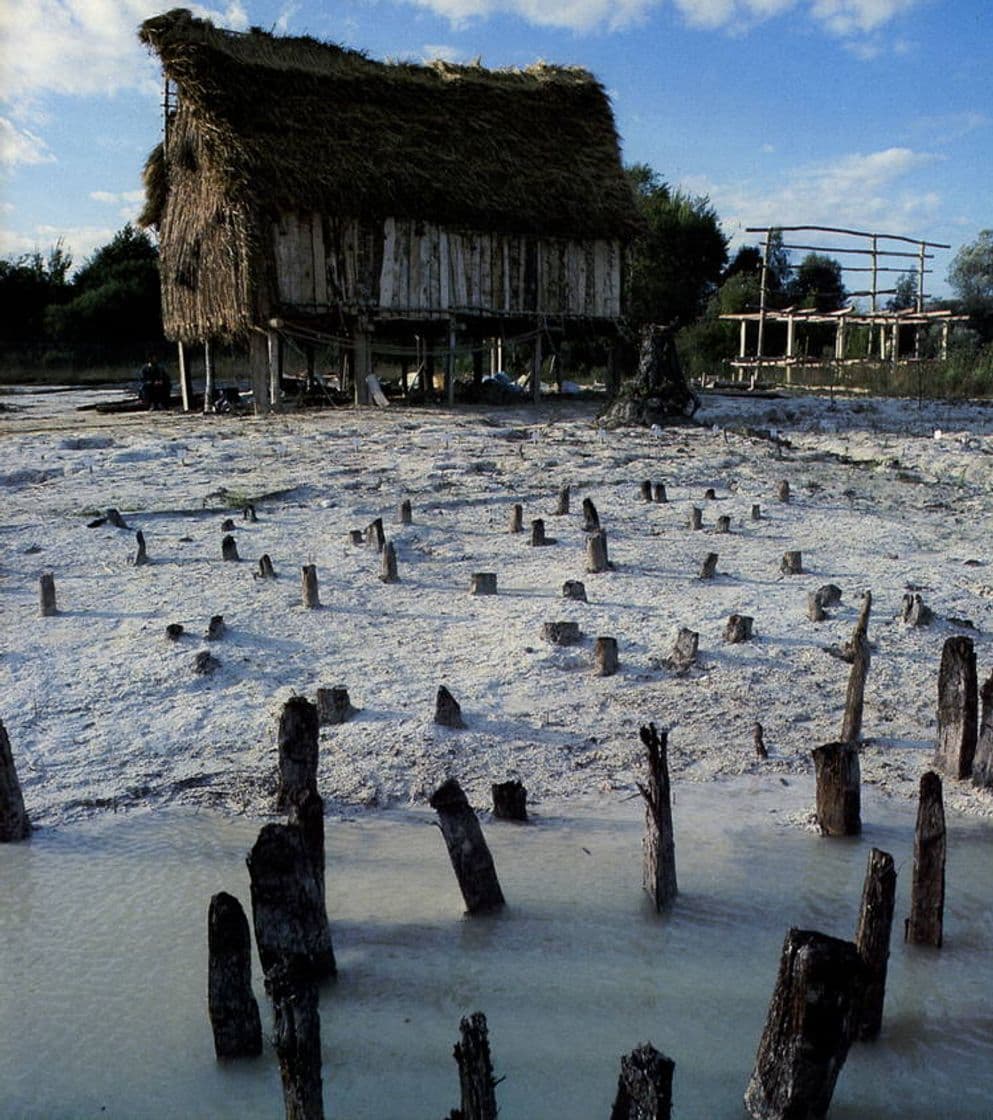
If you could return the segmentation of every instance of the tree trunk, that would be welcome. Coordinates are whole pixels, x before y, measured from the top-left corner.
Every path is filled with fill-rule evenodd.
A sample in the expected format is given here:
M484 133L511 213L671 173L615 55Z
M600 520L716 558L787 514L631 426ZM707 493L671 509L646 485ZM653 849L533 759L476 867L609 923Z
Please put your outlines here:
M869 856L863 890L855 943L865 968L865 985L861 1000L856 1035L859 1040L866 1041L878 1037L881 1028L892 923L895 904L896 875L893 856L874 847Z
M0 722L0 842L16 842L27 838L31 830L30 822L24 806L19 780L17 775L8 734L2 722Z
M319 752L319 722L317 708L304 697L296 696L286 702L281 712L278 733L279 786L277 796L277 809L284 811L302 794L308 791L317 793L317 775Z
M251 977L251 942L248 922L238 898L221 891L211 898L208 916L208 1011L214 1038L215 1054L218 1059L258 1056L262 1051L262 1030L258 1005L252 990Z
M44 617L50 617L57 614L56 591L53 572L45 572L39 578L40 604L40 614Z
M836 1081L846 1059L855 1024L857 1003L862 982L862 965L855 944L818 933L793 928L785 939L775 988L753 1070L744 1097L746 1109L755 1120L821 1120L828 1112Z
M993 787L993 672L985 682L980 693L981 705L981 719L977 742L977 747L973 763L972 778L975 785L986 788Z
M978 703L978 685L975 650L972 639L964 636L952 636L944 642L938 680L938 740L934 766L956 780L970 777L977 743Z
M905 941L941 948L943 937L943 917L945 890L946 835L941 778L930 770L921 777L915 835L910 917L905 922Z
M432 796L429 803L438 813L440 825L455 874L469 915L503 908L505 901L497 877L493 861L477 818L458 782L450 778Z
M493 810L493 816L497 819L517 821L527 821L526 801L527 793L526 789L519 780L510 780L505 782L492 784Z
M618 668L618 648L616 638L601 636L596 639L594 652L595 662L595 675L602 677L616 675Z
M267 977L266 984L274 1009L274 1043L280 1067L286 1120L324 1120L321 1066L321 1042L318 991L316 981L302 978L277 965Z
M675 1063L647 1042L622 1058L617 1092L609 1120L670 1120L672 1104L672 1083Z
M851 743L835 742L818 747L812 752L816 775L816 815L821 834L828 836L850 836L859 835L861 831L860 806L860 767L858 751Z
M302 581L301 590L303 606L308 609L319 609L321 605L319 595L319 586L316 566L312 564L302 565Z
M494 1077L488 1041L487 1023L483 1013L478 1012L460 1021L460 1041L455 1045L453 1054L459 1070L461 1104L459 1110L452 1114L462 1120L496 1120L498 1113L495 1092L496 1081Z
M599 573L607 571L610 565L608 557L607 542L607 535L604 530L600 529L591 534L587 539L587 557L586 570L590 573Z
M640 737L647 750L648 772L646 784L637 783L646 804L645 835L643 842L643 886L652 898L656 911L660 912L671 905L677 893L673 830L671 808L671 792L667 758L667 731L659 732L653 722L640 728Z

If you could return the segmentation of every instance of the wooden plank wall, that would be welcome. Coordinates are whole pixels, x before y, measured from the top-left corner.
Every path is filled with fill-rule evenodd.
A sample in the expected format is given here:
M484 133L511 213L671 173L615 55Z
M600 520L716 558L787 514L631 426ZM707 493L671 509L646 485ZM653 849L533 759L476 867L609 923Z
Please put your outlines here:
M611 318L620 316L621 250L619 242L607 240L575 241L493 233L456 231L427 223L388 219L380 225L324 218L316 214L285 214L273 228L274 255L280 303L310 311L325 311L329 304L343 304L347 310L391 312L398 317L440 317L461 311L503 314L530 313Z

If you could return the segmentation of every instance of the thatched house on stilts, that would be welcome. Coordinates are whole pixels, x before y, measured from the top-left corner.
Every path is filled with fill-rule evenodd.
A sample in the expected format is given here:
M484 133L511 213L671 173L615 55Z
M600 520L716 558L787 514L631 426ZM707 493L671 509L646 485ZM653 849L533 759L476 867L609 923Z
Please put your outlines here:
M494 340L524 335L534 342L533 393L537 396L542 341L579 329L605 334L615 329L621 313L623 247L639 226L633 197L621 166L612 112L604 90L586 70L538 65L522 71L490 71L476 65L385 63L312 39L223 31L181 9L145 21L139 36L160 57L167 82L165 138L146 166L146 222L159 230L164 320L167 334L184 345L218 338L248 338L257 411L279 407L280 338L295 337L305 349L338 338L350 360L356 402L367 400L367 377L378 353L418 354L422 386L429 386L436 356L443 354L447 400L453 400L455 351L471 347L475 383L482 380L485 352Z

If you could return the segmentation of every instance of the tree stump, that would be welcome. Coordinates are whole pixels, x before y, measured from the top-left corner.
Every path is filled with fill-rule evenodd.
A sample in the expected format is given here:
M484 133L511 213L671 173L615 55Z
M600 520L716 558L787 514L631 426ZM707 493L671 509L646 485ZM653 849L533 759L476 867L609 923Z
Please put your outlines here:
M398 510L398 521L400 525L408 526L412 524L412 507L410 499L404 499L400 504Z
M827 1114L837 1079L845 1061L852 1038L856 1008L862 981L862 966L855 944L814 932L792 928L785 939L775 987L752 1074L744 1096L745 1107L755 1120L820 1120Z
M455 1044L453 1054L459 1070L461 1107L451 1115L463 1120L497 1120L498 1112L494 1087L499 1082L494 1078L489 1046L487 1025L484 1013L478 1012L460 1021L460 1041Z
M496 874L494 864L477 818L458 782L449 778L431 797L429 803L436 810L449 855L468 913L474 914L501 908L506 904Z
M504 782L492 784L493 816L497 819L521 822L527 821L526 799L527 795L526 789L519 780L509 780Z
M349 538L352 545L357 546L362 546L365 542L365 531L362 529L351 529L349 532Z
M56 592L54 574L50 572L44 572L39 578L40 606L40 613L42 617L51 617L58 613L56 598Z
M221 1059L257 1056L262 1053L262 1030L258 1005L252 990L251 975L251 942L248 922L239 900L226 892L219 892L211 897L208 915L208 1012L213 1034L216 1058Z
M839 604L842 599L842 592L840 588L833 584L826 584L818 588L814 595L821 607L825 608Z
M703 562L699 576L699 580L709 580L713 578L716 572L716 567L719 557L719 553L710 552L706 556Z
M436 699L436 706L434 721L438 725L456 729L466 728L461 712L460 706L447 688L443 685L438 688Z
M667 501L667 495L664 483L659 482L652 485L652 502L659 504L665 504Z
M860 762L857 748L849 742L837 742L824 745L812 750L816 779L816 817L821 834L827 836L855 836L861 833L860 804Z
M316 566L312 564L302 565L302 580L301 589L303 606L308 609L319 609L321 605L319 595L319 585Z
M582 581L574 580L568 580L563 583L562 592L562 597L574 601L588 602L585 586Z
M688 527L692 530L698 530L702 529L702 509L692 505L690 512Z
M236 529L236 525L234 520L230 518L226 518L222 523L221 528L221 532L234 532Z
M216 658L208 651L199 651L194 658L193 670L197 675L210 676L220 668L220 661Z
M942 796L941 778L931 770L921 776L915 834L910 916L905 921L905 940L910 943L941 947L943 939L943 915L945 895L946 830Z
M850 643L852 659L847 689L841 736L842 742L855 743L860 739L863 719L865 686L871 658L869 642L865 633L857 626Z
M581 631L578 623L572 621L558 620L560 621L543 622L542 627L542 639L554 645L563 646L577 644L581 639Z
M246 503L243 509L243 519L252 523L257 522L258 518L257 517L255 508L252 503Z
M672 1104L672 1084L675 1062L646 1042L622 1058L617 1092L610 1115L610 1120L670 1120Z
M221 547L223 561L238 562L240 559L238 552L236 540L232 535L228 534L222 538Z
M790 501L790 486L789 481L784 479L779 482L777 488L776 495L779 501L785 503Z
M476 596L497 594L497 577L495 573L485 572L471 574L470 594Z
M141 566L149 564L150 560L147 554L145 538L142 531L138 530L135 535L136 539L137 549L134 560L134 566Z
M807 592L807 614L810 621L815 622L819 622L824 621L827 616L822 604L816 592Z
M653 501L652 484L651 480L643 480L640 485L640 496L643 501L649 502Z
M659 732L653 722L640 728L640 737L646 748L648 764L646 784L638 783L639 790L646 804L645 832L643 842L643 886L652 899L657 913L669 907L677 894L677 887L671 807L671 792L667 758L667 731Z
M750 514L751 520L756 521L761 520L761 508L759 504L752 504Z
M596 508L592 500L588 497L583 499L582 510L584 522L583 527L584 532L590 533L594 533L600 530L600 519Z
M753 627L754 619L750 616L732 614L728 619L724 632L724 641L733 644L751 640L753 636Z
M513 504L509 522L509 533L518 533L523 531L523 506L520 504Z
M555 543L553 538L546 537L545 530L544 520L540 518L532 519L531 526L531 537L530 542L531 546L536 547L551 545Z
M0 843L17 842L27 838L31 830L30 820L25 809L21 790L13 758L8 733L0 720Z
M892 923L895 905L895 893L897 876L892 855L874 847L870 852L864 883L855 942L865 970L865 979L855 1034L859 1040L866 1041L878 1037L881 1028Z
M716 531L721 534L726 534L730 533L731 523L731 517L728 515L722 515L718 517L716 524Z
M279 780L276 807L283 812L306 791L317 793L317 775L319 755L319 724L317 708L303 696L293 696L284 704L280 717L278 731L278 758Z
M993 672L982 687L980 694L981 706L981 720L977 740L977 746L973 761L972 776L973 783L978 787L987 788L993 787Z
M122 529L130 529L119 512L116 508L111 507L107 509L105 514L106 522L115 527Z
M669 668L681 672L686 672L695 662L698 652L699 634L686 628L679 628L671 654L663 663Z
M165 633L168 640L173 641L177 641L184 633L184 628L182 624L176 623L172 623L166 625Z
M607 535L605 530L599 529L589 535L587 539L587 550L586 571L593 574L601 573L607 571L610 566L607 545Z
M379 579L385 583L393 583L398 582L397 560L395 547L392 541L387 541L381 553L381 566L379 575Z
M211 617L205 635L205 640L220 640L224 635L226 631L223 615L216 615Z
M247 858L251 884L251 896L256 943L262 968L267 978L282 965L292 977L319 980L336 975L336 965L326 912L313 871L313 863L301 830L289 824L268 824L263 827Z
M259 570L257 577L264 580L277 578L270 556L264 553L260 558L259 563Z
M780 570L783 574L790 575L803 574L802 559L802 555L800 551L791 550L784 553L780 566Z
M716 492L714 488L707 488L704 493L704 500L711 501L716 500Z
M618 653L617 640L613 637L602 636L596 638L594 650L595 668L594 675L600 677L615 675L618 670Z
M970 776L976 749L978 730L978 682L973 639L956 634L944 642L938 677L938 741L934 764L939 770L956 779L963 779Z
M331 688L318 688L316 693L318 718L319 726L326 726L337 725L345 722L357 711L351 704L347 687L339 685Z
M763 760L768 758L768 752L764 740L763 725L759 722L755 722L753 726L753 742L756 756Z
M569 514L570 510L570 486L566 485L560 489L554 514L556 516L561 516Z
M925 627L931 624L934 619L933 611L925 605L920 594L907 592L903 595L901 609L901 618L904 623L912 627Z

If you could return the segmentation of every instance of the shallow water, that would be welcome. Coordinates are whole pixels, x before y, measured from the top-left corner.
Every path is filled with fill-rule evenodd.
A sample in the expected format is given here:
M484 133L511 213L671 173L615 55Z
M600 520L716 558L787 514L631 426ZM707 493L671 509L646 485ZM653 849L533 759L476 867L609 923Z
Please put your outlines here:
M504 1118L604 1118L610 1114L620 1056L647 1039L675 1059L675 1116L708 1120L744 1117L741 1098L753 1062L786 929L792 925L852 936L869 847L890 850L900 870L884 1034L878 1043L853 1047L835 1092L832 1119L988 1117L993 1109L993 1008L987 979L993 930L993 826L950 817L946 945L939 952L905 948L900 938L909 895L914 808L865 793L865 835L858 841L825 840L778 823L812 799L807 781L765 783L677 787L675 819L680 898L671 916L653 915L640 888L640 805L539 805L533 825L484 824L510 907L498 918L465 920L440 834L426 812L388 813L327 821L328 899L340 977L324 990L321 1002L326 1114L355 1120L442 1116L458 1103L457 1075L451 1052L461 1014L486 1011ZM36 834L29 844L0 849L1 1113L5 1117L271 1117L283 1114L278 1071L270 1048L258 1061L216 1064L206 1012L206 909L211 893L224 889L249 902L244 856L258 830L256 822L161 812L100 820ZM256 961L254 981L267 1028L269 1019Z

